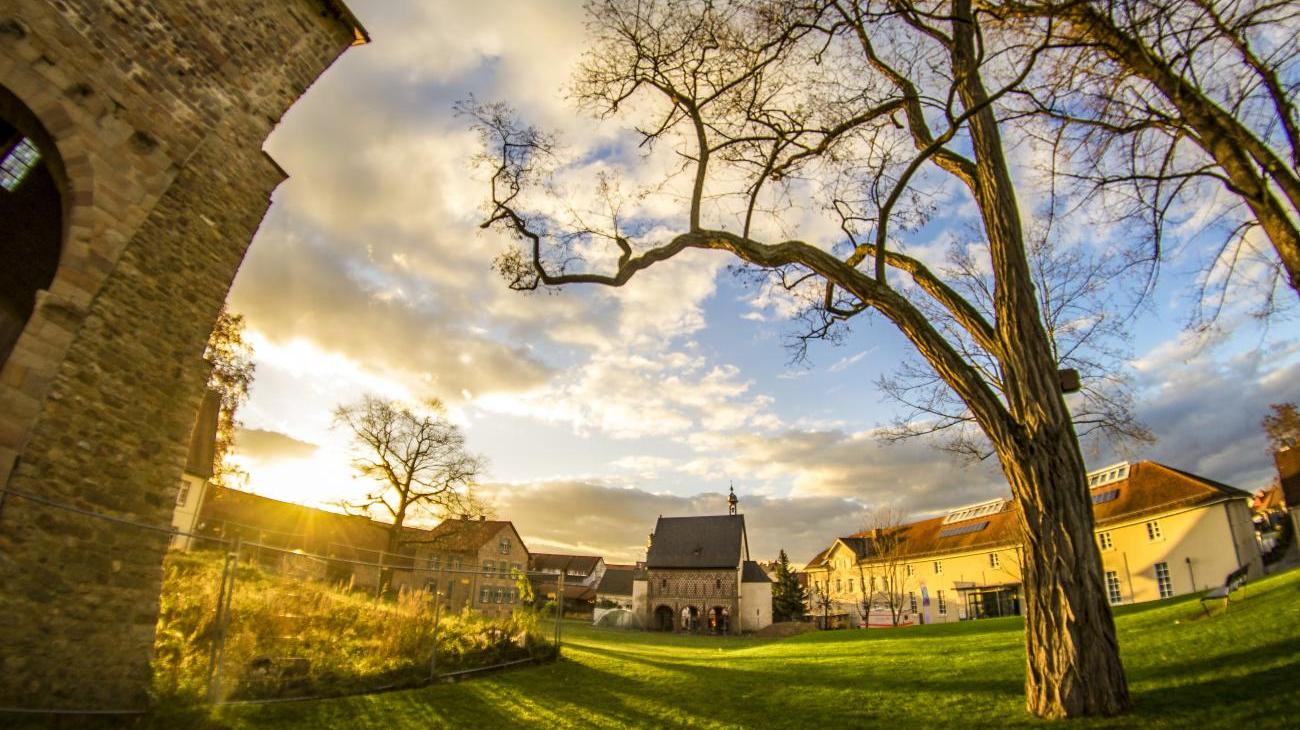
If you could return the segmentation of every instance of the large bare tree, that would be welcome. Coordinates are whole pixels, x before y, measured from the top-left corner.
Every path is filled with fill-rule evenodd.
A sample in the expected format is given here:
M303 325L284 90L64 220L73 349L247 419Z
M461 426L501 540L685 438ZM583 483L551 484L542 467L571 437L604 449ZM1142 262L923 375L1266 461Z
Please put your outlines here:
M1019 92L1029 112L1047 116L1063 141L1057 148L1076 158L1070 174L1088 185L1111 190L1132 216L1146 220L1158 254L1167 228L1185 227L1216 193L1228 193L1238 209L1199 224L1218 241L1206 284L1210 317L1223 305L1233 274L1251 259L1252 237L1261 234L1276 256L1265 259L1273 277L1300 295L1300 121L1295 100L1300 83L1300 5L1267 0L989 0L984 9L1029 33L1046 18L1053 18L1060 43L1049 55L1044 74ZM1272 282L1250 281L1263 297L1258 313L1268 314L1278 307Z
M1116 714L1129 706L1129 695L1101 575L1084 464L1061 390L1056 362L1036 295L1017 195L996 112L1001 101L1021 84L1053 37L1048 19L1032 34L991 34L970 0L918 3L840 0L697 2L689 0L605 0L589 5L591 44L573 87L577 100L600 115L628 114L646 147L668 146L681 162L686 214L666 221L640 211L617 174L603 175L595 189L603 207L562 203L565 174L551 136L519 121L507 105L465 104L486 144L492 199L484 226L505 230L519 242L496 263L512 287L526 290L570 284L626 285L640 271L696 248L726 252L797 293L817 292L809 309L814 335L832 333L856 316L874 311L895 325L942 381L962 400L997 454L1027 537L1025 575L1028 710L1042 717ZM922 261L904 252L899 234L926 223L935 195L955 185L974 207L993 284L990 319ZM1002 388L992 389L977 367L927 316L918 299L940 306L997 367ZM787 234L786 225L801 211L820 204L842 231L833 248Z
M458 515L480 514L484 509L475 495L477 480L484 467L483 459L466 449L464 437L459 428L445 418L443 405L435 400L425 404L424 412L420 413L393 401L367 395L355 403L338 407L334 412L335 422L352 433L355 447L354 469L373 482L362 498L344 501L343 505L351 511L379 518L388 522L387 552L398 553L405 543L404 527L408 519L418 516L430 516L442 519Z
M1070 411L1078 437L1098 453L1105 445L1122 450L1156 441L1154 436L1134 415L1130 385L1129 326L1142 301L1149 268L1129 251L1089 251L1085 247L1062 245L1054 236L1058 214L1052 201L1027 229L1034 235L1029 245L1029 261L1039 305L1052 354L1059 367L1078 375L1079 384L1070 400ZM882 434L886 442L939 435L941 447L969 460L982 460L994 454L967 406L924 361L913 355L877 381L881 391L906 408ZM993 304L996 282L969 247L953 246L938 273L989 320L996 317ZM976 343L942 306L922 300L917 304L966 359L973 363L991 388L1001 393L1002 385L999 363Z

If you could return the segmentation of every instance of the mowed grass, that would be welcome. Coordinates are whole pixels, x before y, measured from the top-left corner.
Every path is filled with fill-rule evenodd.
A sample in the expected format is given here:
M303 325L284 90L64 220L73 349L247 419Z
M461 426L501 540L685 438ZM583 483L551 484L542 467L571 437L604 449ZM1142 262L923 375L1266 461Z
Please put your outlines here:
M1024 713L1022 619L997 619L897 630L819 632L786 639L716 638L599 630L573 623L566 624L563 658L555 664L503 672L469 681L404 692L278 705L229 707L213 712L212 723L229 728L302 727L394 728L465 727L863 727L883 720L897 727L999 727L1041 724ZM1300 570L1252 583L1229 610L1204 618L1196 595L1122 608L1116 613L1123 656L1135 702L1134 712L1124 718L1069 723L1070 727L1294 727L1300 714Z

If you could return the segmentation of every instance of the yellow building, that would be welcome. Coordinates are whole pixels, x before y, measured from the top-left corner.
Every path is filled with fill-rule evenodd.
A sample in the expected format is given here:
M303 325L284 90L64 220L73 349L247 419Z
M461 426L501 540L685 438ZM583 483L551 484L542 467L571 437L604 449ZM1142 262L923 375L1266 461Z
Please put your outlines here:
M815 556L807 567L811 614L831 625L880 625L941 622L1019 614L1021 610L1021 545L1012 502L997 499L953 510L943 516L840 538ZM1252 526L1247 492L1154 462L1119 463L1088 474L1107 593L1113 606L1202 591L1222 584L1228 572L1249 564L1252 577L1263 572Z

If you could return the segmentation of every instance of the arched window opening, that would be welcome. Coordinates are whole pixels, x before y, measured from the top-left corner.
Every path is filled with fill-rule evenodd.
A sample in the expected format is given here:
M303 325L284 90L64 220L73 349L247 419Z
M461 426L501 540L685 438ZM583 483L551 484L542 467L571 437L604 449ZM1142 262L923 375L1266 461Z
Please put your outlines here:
M33 114L7 90L0 88L0 366L7 360L34 311L38 292L49 289L57 270L63 238L63 207L61 191L52 166L57 160L57 153Z

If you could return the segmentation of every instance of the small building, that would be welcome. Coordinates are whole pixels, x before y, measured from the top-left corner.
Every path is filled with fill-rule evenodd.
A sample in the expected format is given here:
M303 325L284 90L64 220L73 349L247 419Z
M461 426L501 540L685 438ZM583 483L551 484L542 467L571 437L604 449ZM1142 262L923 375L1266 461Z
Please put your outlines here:
M901 607L901 623L930 623L1021 614L1022 608L1022 550L1013 502L1004 498L952 510L941 516L837 539L808 563L810 614L854 626L883 623L890 604ZM1262 564L1251 521L1248 492L1151 461L1113 465L1088 474L1095 520L1095 535L1102 559L1105 588L1112 605L1142 602L1202 591L1222 584L1227 574L1246 565L1253 577L1262 574Z
M606 568L602 579L596 589L596 607L633 609L633 582L639 571L638 566L631 564L607 564Z
M543 580L549 580L554 584L554 577L562 571L565 575L565 584L579 584L593 588L598 585L606 570L605 562L602 556L546 553L532 553L529 570L530 574L537 574Z
M645 575L633 581L633 606L647 630L705 632L723 634L756 631L772 624L772 581L749 555L744 515L736 513L737 500L733 490L729 497L729 515L659 518L647 549Z
M193 543L193 536L198 526L201 506L214 473L217 432L221 405L220 393L214 390L207 390L191 432L187 458L176 500L171 523L175 533L172 537L172 547L187 551Z

